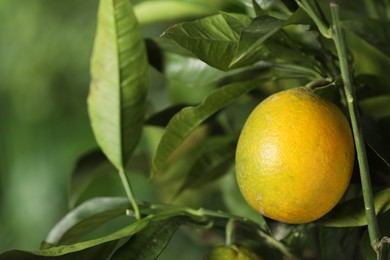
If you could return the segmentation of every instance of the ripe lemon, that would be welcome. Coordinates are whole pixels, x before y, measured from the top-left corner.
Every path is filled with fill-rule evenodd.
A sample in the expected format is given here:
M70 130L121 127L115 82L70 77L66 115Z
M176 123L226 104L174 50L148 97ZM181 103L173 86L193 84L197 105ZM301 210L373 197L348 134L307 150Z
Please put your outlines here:
M307 88L300 87L282 91L272 95L259 104L252 112L245 123L239 138L236 153L236 176L240 190L248 204L257 211L270 218L287 223L296 224L314 221L329 212L340 200L348 186L352 174L355 154L352 134L348 121L340 110L333 104L323 99Z
M213 249L210 253L203 258L205 260L261 260L261 258L255 254L255 253L244 247L237 245L226 246L228 245L224 246L218 246Z

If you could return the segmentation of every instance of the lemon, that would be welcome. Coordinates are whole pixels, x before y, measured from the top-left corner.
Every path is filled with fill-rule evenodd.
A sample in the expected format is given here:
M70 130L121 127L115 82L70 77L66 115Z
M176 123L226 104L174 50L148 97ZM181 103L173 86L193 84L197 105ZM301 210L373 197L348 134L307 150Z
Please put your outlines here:
M239 188L248 204L258 212L272 219L287 223L296 224L314 221L329 212L340 200L348 187L353 170L355 151L350 125L341 111L333 104L320 97L308 88L301 87L286 90L272 95L259 104L252 112L245 123L239 138L236 153L236 176Z

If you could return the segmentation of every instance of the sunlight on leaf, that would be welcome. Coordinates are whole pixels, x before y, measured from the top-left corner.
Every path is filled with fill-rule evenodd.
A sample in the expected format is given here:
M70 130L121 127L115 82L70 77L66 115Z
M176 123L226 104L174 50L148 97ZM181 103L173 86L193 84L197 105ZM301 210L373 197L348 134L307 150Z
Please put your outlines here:
M77 241L77 239L91 231L106 221L125 214L126 209L130 207L129 201L125 198L96 198L85 202L64 216L50 232L44 242L54 245L65 243L73 243Z
M91 66L92 78L88 100L88 108L91 124L97 141L103 151L117 169L123 168L140 138L143 121L145 103L148 85L148 67L144 41L134 14L131 2L126 0L101 0L99 9L97 30Z
M230 66L233 66L238 63L242 62L248 59L250 60L243 63L248 64L253 63L260 59L265 58L269 55L268 51L263 44L266 40L279 31L285 25L285 21L269 16L260 16L255 18L247 28L241 32L241 36L238 45L234 59L231 62Z
M70 253L66 254L62 254L58 250L58 254L54 253L49 255L51 259L61 260L78 259L105 259L109 257L112 253L116 246L117 241L111 241L91 247L78 251L74 251ZM35 252L30 252L19 250L13 250L2 253L0 256L0 260L7 260L11 259L18 260L16 259L40 260L47 260L49 256L45 255L40 255L39 251Z
M277 61L281 56L285 60L290 56L299 57L298 60L303 61L309 58L303 55L295 48L294 43L291 39L287 39L283 34L279 35L284 27L294 24L308 23L307 15L300 8L285 20L266 15L260 15L252 20L247 16L223 13L190 22L186 22L172 26L166 30L164 34L174 40L183 47L196 55L199 59L216 68L226 71L233 69L255 64L260 61Z
M37 251L29 252L22 251L16 250L12 250L4 253L0 255L1 260L11 259L8 257L32 257L24 259L47 259L38 256L54 257L52 256L62 256L64 257L59 259L71 259L75 257L80 257L81 260L84 254L89 254L89 251L92 250L100 249L100 246L104 247L113 243L121 238L128 237L140 231L148 225L151 220L147 218L143 219L133 223L128 226L117 231L109 235L95 239L70 245L63 245Z
M234 56L237 46L241 31L243 30L249 25L250 21L249 17L243 16L235 16L225 13L220 14L208 17L191 22L182 23L169 28L164 34L168 36L193 53L200 59L212 66L222 70L227 70Z

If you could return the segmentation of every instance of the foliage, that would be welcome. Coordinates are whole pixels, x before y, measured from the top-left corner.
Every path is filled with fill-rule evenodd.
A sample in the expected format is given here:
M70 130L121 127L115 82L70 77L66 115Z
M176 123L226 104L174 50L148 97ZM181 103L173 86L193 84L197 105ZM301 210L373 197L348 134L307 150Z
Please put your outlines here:
M284 89L300 86L312 87L321 95L335 103L345 112L347 100L343 91L340 69L340 60L329 32L330 9L328 1L262 1L252 0L217 1L195 0L187 1L171 0L141 1L133 5L129 0L100 0L96 35L91 66L92 77L88 99L88 110L91 124L98 146L78 160L70 181L69 211L52 229L38 251L10 250L0 254L0 259L41 259L49 256L64 259L110 258L115 259L145 259L168 258L171 238L175 243L175 236L190 238L194 247L203 252L225 242L243 245L265 259L303 258L348 259L372 258L373 252L367 237L367 220L365 215L357 165L350 186L342 201L328 214L315 222L301 225L289 225L267 219L246 207L233 179L235 145L245 119L256 104L271 94ZM390 177L390 117L388 102L390 93L388 69L390 65L390 33L388 29L390 6L387 2L354 1L353 7L347 0L339 5L342 12L341 27L347 34L348 59L358 100L374 195L375 209L379 219L382 236L389 236L388 229L383 218L389 215L390 195L389 191ZM144 37L146 24L155 28L152 36Z

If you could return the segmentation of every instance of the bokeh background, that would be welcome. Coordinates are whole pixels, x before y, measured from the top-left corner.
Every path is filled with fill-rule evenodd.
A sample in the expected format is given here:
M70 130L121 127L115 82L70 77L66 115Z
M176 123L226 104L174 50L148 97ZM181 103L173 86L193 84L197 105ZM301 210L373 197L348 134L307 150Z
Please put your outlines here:
M67 211L67 199L68 181L76 160L83 153L96 146L87 117L86 102L89 83L89 63L96 25L96 14L98 1L94 0L79 1L75 0L59 1L42 0L30 1L18 1L6 0L0 2L0 160L0 251L16 248L25 249L37 249L49 230Z
M96 26L98 0L73 0L59 1L45 0L25 1L4 0L0 2L0 242L0 252L13 249L32 250L38 249L50 230L69 210L68 192L72 171L80 157L97 147L88 119L86 102L90 79L89 68ZM169 94L165 89L168 83L157 71L151 68L151 89L149 99L155 109L162 109L170 103L197 103L210 89L210 85L195 89L183 89L183 85L171 80L169 84ZM200 246L194 248L190 233L184 229L176 234L161 259L170 259L170 256L186 253L189 259L200 259L210 247L202 244L202 236L197 236ZM135 192L140 199L152 200L156 198L152 185L147 182L148 175L135 176ZM145 8L143 13L150 14L142 28L144 35L148 37L158 37L170 23L150 23L153 16ZM93 193L123 195L118 178L114 176L109 190L107 184L107 178L97 183ZM146 131L149 137L149 146L155 146L161 133L150 129ZM227 2L222 0L202 1L217 8L224 7ZM166 13L164 19L168 19L171 14ZM207 14L200 10L197 15ZM208 203L215 203L209 199Z

